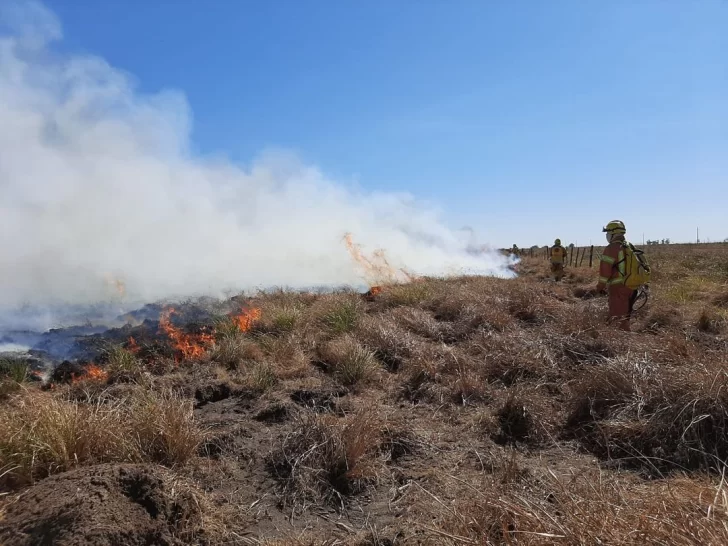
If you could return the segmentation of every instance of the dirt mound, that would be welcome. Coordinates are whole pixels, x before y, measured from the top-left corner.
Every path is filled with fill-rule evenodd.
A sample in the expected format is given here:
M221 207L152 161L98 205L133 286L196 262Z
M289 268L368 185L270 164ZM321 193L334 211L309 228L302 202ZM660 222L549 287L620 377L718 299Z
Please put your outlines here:
M200 510L191 491L186 494L171 486L169 474L162 469L143 465L100 465L57 475L42 481L25 492L18 501L8 506L0 525L0 543L7 546L49 544L59 545L132 546L153 545L174 546L188 543L190 523L200 519Z

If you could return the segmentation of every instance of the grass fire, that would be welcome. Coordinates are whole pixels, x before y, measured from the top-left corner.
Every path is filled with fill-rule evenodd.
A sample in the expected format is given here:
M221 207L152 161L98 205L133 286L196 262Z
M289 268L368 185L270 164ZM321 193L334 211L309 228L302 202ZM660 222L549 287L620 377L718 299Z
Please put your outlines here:
M97 356L86 361L64 362L44 376L26 360L7 358L0 363L0 482L3 492L0 543L35 544L54 536L60 545L83 540L118 544L177 543L296 545L329 544L525 544L724 544L728 506L723 477L728 449L728 386L725 369L728 346L728 246L715 245L653 247L647 252L656 274L648 303L635 312L632 332L622 332L605 323L606 301L593 292L596 268L567 266L563 282L553 283L546 259L525 256L517 266L518 278L466 277L385 281L372 277L367 293L345 290L321 293L284 290L151 307L146 320L88 337Z
M0 0L0 546L728 546L728 251L727 226L728 2L532 2L520 7L513 2L163 2Z

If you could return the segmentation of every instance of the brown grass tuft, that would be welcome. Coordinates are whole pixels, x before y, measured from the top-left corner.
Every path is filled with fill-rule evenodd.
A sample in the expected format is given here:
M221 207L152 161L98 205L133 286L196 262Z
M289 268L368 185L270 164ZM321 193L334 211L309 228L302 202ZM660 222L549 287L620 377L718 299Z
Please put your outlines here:
M216 341L209 354L209 359L214 362L230 370L235 370L246 365L251 363L260 362L264 357L263 351L257 343L244 334L238 333L231 335L222 337Z
M421 526L422 534L436 543L451 546L466 544L520 544L530 546L544 546L554 544L618 544L631 546L676 544L685 545L726 543L728 535L724 522L728 514L728 497L722 484L717 486L704 481L681 478L641 483L628 478L620 479L591 468L563 471L539 468L535 478L526 477L514 483L498 479L497 475L485 476L474 484L450 475L443 487L443 498L434 498L429 490L419 496L422 511L431 514L431 520ZM530 492L528 501L524 495L524 488Z
M386 316L376 315L362 320L356 331L356 336L359 341L374 352L375 357L379 359L390 372L397 372L407 360L418 354L423 349L423 343L407 331L403 329Z
M535 430L533 416L522 399L512 394L506 401L504 405L497 411L496 415L499 427L499 432L493 439L499 444L522 442L534 439Z
M171 392L156 393L136 388L131 396L119 398L99 396L87 402L61 399L48 392L30 391L20 395L0 414L0 467L13 469L4 477L12 482L23 483L80 465L104 462L155 462L170 466L183 464L193 456L203 436L193 419L191 400L182 398Z
M353 386L366 383L372 379L378 367L378 362L374 352L360 343L350 336L342 338L329 342L320 350L321 359L341 384L347 386Z
M343 503L343 498L361 492L365 486L377 477L376 456L380 441L380 425L371 413L360 413L348 416L341 421L334 416L306 413L300 416L300 422L295 431L284 438L279 449L273 452L268 459L269 470L281 485L282 501L294 505L309 499L323 499L328 502Z
M703 309L697 321L696 326L698 330L705 333L718 335L718 334L722 333L725 328L726 320L716 313L708 309Z

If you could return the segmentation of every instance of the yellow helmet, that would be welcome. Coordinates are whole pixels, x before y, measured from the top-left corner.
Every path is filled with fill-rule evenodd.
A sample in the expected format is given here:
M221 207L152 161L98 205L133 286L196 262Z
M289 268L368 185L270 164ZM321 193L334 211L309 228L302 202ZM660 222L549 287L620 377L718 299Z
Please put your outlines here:
M626 230L625 226L623 222L619 220L613 220L608 223L603 229L602 231L612 234L625 234Z
M555 238L555 244L556 246L560 246L561 244L561 240L557 238L556 240Z

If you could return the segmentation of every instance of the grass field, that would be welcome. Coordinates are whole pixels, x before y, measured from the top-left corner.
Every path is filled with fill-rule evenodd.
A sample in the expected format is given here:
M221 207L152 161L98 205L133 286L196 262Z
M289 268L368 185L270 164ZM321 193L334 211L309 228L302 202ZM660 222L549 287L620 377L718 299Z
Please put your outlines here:
M0 544L115 544L416 545L544 545L549 544L728 545L728 490L724 480L728 445L728 244L647 246L654 270L650 301L636 313L631 334L605 326L606 298L593 295L597 268L568 268L564 283L552 283L545 259L523 258L516 279L481 278L425 279L388 287L371 299L347 292L318 295L276 291L244 301L250 312L244 328L222 314L210 339L191 334L182 341L201 344L202 351L186 350L190 358L150 357L133 344L113 348L99 364L104 371L70 383L41 388L18 361L0 362Z

